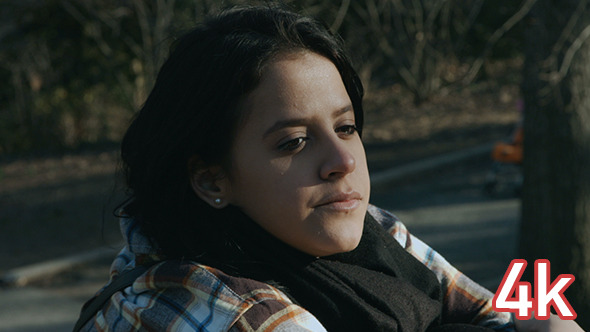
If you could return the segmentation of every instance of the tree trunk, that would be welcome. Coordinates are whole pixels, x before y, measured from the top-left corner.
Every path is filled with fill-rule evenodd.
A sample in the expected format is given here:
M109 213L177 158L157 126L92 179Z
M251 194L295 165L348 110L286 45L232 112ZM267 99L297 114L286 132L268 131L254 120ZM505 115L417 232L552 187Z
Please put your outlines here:
M578 315L577 322L586 330L590 330L590 42L583 32L590 24L590 10L587 1L569 0L539 0L526 21L525 44L525 63L522 89L525 102L524 147L524 181L522 201L522 217L519 252L520 256L530 262L524 278L532 282L534 259L547 258L551 263L552 280L559 274L569 273L575 276L575 281L564 294ZM559 37L566 34L566 40Z

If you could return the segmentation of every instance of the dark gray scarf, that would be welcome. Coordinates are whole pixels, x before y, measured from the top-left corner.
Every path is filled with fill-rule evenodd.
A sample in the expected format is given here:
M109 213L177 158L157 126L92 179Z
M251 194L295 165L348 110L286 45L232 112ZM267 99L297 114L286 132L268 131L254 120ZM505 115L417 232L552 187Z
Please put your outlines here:
M319 258L305 254L285 244L268 233L251 220L236 220L231 236L234 240L229 251L226 245L221 256L207 258L208 263L229 273L262 281L278 286L295 302L312 313L330 331L426 331L431 332L458 331L473 332L494 330L463 324L441 325L442 303L441 286L434 273L408 253L367 213L362 238L358 247L350 252Z

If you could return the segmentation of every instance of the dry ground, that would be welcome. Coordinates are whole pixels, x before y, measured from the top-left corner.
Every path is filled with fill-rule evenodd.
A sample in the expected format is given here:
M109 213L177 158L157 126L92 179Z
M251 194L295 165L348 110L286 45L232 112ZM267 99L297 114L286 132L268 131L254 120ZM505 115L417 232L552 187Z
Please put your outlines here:
M116 181L117 152L113 150L81 152L42 158L32 157L0 161L0 274L11 268L70 254L108 244L118 243L120 239L117 223L110 213L123 197L120 182ZM449 151L507 138L519 117L516 107L518 88L514 85L499 86L492 84L481 83L462 91L447 91L416 107L408 97L401 97L400 88L394 87L371 92L367 97L364 140L366 144L369 163L372 171L395 166L408 161Z

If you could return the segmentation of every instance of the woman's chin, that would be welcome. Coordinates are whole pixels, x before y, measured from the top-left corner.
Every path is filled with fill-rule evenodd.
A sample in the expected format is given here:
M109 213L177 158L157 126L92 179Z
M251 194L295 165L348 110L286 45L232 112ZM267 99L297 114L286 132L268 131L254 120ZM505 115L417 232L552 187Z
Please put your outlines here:
M325 244L329 243L331 245L324 245L314 256L320 257L343 253L351 251L357 248L360 242L362 235L362 227L359 231L346 234L342 234L337 238L324 242Z

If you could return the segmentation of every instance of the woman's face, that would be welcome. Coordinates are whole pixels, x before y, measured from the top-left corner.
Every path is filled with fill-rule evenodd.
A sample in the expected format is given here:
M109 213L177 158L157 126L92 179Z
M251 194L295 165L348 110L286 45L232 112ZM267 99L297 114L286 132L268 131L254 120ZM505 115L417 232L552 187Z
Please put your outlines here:
M257 88L247 95L241 106L248 118L238 131L231 153L233 167L230 171L228 197L229 202L239 207L265 230L284 242L299 250L315 256L323 256L352 250L358 245L362 232L364 218L369 199L370 184L364 148L355 127L355 117L351 102L338 71L331 61L315 53L302 52L279 57L267 65Z

